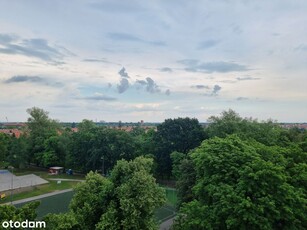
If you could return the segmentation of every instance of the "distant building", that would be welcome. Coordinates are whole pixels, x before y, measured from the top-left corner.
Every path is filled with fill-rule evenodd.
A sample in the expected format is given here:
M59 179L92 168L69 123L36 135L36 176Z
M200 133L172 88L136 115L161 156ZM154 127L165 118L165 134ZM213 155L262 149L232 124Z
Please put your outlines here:
M78 132L78 128L76 127L72 128L71 127L71 131L74 132Z
M19 138L22 133L23 132L17 129L0 129L0 133L2 133L12 136L16 136L14 137Z
M281 126L281 127L286 129L290 129L296 127L299 129L303 129L307 130L307 123L284 123L279 125Z

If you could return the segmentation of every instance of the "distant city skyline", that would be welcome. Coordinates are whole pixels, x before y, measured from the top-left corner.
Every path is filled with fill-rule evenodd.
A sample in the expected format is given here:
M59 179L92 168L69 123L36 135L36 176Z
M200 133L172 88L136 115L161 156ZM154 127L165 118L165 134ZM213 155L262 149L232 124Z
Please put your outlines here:
M49 116L62 122L79 122L83 119L112 122L136 122L142 120L146 122L161 122L166 118L195 117L201 122L206 122L209 117L218 115L224 110L233 109L243 117L252 117L261 120L273 119L279 122L295 122L299 123L307 121L307 2L302 0L268 1L236 0L211 1L207 0L185 1L181 0L173 1L118 1L79 0L73 1L48 0L11 1L5 0L0 2L0 122L11 121L25 122L29 116L26 112L26 108L38 107L50 112Z

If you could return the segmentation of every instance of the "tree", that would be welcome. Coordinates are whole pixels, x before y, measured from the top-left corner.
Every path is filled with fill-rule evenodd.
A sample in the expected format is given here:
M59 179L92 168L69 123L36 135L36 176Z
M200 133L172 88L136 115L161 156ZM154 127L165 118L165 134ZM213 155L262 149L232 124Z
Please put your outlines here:
M277 123L270 120L263 122L259 122L255 119L249 118L242 118L239 114L231 109L227 111L223 111L220 116L211 116L208 120L210 123L206 130L206 132L210 138L213 137L225 137L231 134L237 134L240 138L245 139L254 139L263 144L272 146L275 145L285 145L281 139L282 134L283 130Z
M100 170L104 163L105 172L112 169L112 168L116 163L117 160L123 159L130 160L134 158L139 155L139 145L137 141L137 138L132 136L128 133L121 130L116 130L104 128L95 128L88 130L81 130L78 132L72 134L71 150L69 154L69 165L74 168L79 169L85 172L92 170Z
M116 195L116 199L111 202L108 211L101 216L101 219L96 229L145 229L158 229L154 217L154 213L155 209L161 206L165 201L165 191L156 184L154 178L150 173L152 169L153 160L149 158L139 157L134 160L129 162L123 160L119 161L112 171L111 176L111 180L115 187L114 191Z
M201 146L194 151L191 155L195 165L196 173L196 182L193 188L193 200L181 206L180 213L181 219L179 218L175 225L175 229L306 229L307 225L307 219L306 215L307 210L306 187L297 182L303 180L299 176L295 174L299 168L306 179L307 168L302 166L306 163L306 153L300 152L299 156L290 149L273 146L267 146L255 141L247 141L241 140L237 135L232 135L225 138L213 138L203 142ZM296 168L294 172L290 170ZM291 157L287 156L288 153Z
M170 155L172 152L177 151L186 154L192 149L200 145L200 144L205 138L205 134L203 129L196 118L178 118L176 119L169 119L165 120L162 124L158 125L156 133L154 137L155 149L155 154L158 166L157 171L159 176L163 176L170 177L172 169L172 165Z
M29 150L30 156L29 154L28 160L29 162L34 160L35 163L41 165L43 164L43 157L45 149L45 141L52 136L56 136L57 135L57 131L59 127L58 123L54 120L50 119L47 114L50 114L42 109L35 107L26 110L28 112L30 116L28 119L28 127L30 135L29 140Z
M95 229L114 229L118 230L123 229L156 229L157 227L154 217L154 210L165 202L165 192L156 183L152 175L150 174L153 160L148 158L139 157L132 161L119 160L112 171L110 178L106 178L96 173L90 172L86 177L86 181L77 185L75 189L75 194L70 204L70 211L62 217L58 215L50 215L45 218L47 222L47 226L52 226L52 229L86 229L90 230Z
M25 135L21 135L19 138L13 137L12 136L11 141L8 149L9 151L7 158L7 160L10 164L16 168L21 168L25 167L25 164L27 160L28 154L28 139Z
M194 197L193 195L193 191L192 190L195 184L196 180L196 172L194 163L190 156L190 154L189 154L182 159L181 159L177 166L175 167L176 171L175 175L176 177L176 184L178 201L177 202L177 206L179 207L184 203L186 203L192 201Z
M23 206L20 208L16 208L15 206L11 205L0 205L0 223L2 223L5 221L11 221L9 220L17 221L34 220L35 220L36 216L37 216L36 211L36 209L40 204L39 200L34 202L28 203Z
M44 220L47 224L45 229L50 230L82 230L82 228L76 219L74 215L70 212L66 213L58 214L48 214L43 218Z
M6 158L8 154L8 149L10 138L6 134L0 133L0 162L5 161Z
M77 126L80 132L88 132L94 129L95 127L96 129L96 124L92 121L85 119L83 119L81 123L77 124L79 125Z

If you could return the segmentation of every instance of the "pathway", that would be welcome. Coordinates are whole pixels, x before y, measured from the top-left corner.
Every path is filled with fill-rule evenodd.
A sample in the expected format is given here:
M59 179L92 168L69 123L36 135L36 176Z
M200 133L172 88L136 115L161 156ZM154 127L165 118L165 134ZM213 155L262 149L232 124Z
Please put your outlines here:
M175 217L174 217L172 218L171 218L165 221L160 224L160 230L169 230L171 227L173 223Z
M13 205L27 202L36 200L47 197L52 196L59 194L69 192L74 190L72 189L64 189L66 190L62 190L49 193L44 194L37 196L32 197L23 199L21 200L13 201L12 203ZM7 202L9 203L6 203L3 205L7 204L11 204L11 202Z

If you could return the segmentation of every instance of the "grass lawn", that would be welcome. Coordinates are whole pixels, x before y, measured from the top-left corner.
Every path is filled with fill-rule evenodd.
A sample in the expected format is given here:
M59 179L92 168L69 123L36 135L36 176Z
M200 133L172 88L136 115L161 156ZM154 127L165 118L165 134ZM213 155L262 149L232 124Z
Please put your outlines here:
M73 188L78 182L67 181L63 181L59 184L57 184L57 181L49 181L49 183L47 184L37 186L33 187L33 190L28 191L19 193L17 194L13 194L13 201L19 200L27 198L44 194L60 190L63 190ZM11 201L11 199L9 193L8 196L4 199L0 201L0 204L6 203Z

